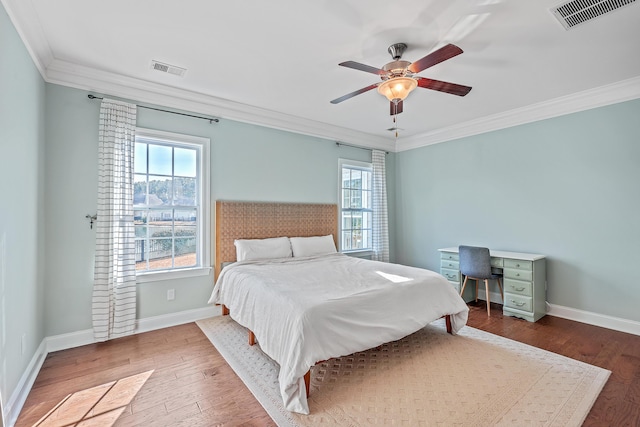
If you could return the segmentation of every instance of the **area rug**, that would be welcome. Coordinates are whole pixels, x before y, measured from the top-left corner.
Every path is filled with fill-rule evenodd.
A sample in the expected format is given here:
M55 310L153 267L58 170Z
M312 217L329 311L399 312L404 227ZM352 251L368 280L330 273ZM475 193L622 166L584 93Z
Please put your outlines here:
M466 326L455 336L446 333L443 321L438 321L405 338L373 349L320 363L311 369L310 415L295 414L284 410L278 387L278 365L261 351L259 345L248 346L247 331L228 316L219 316L196 322L199 326L277 424L282 427L329 426L562 426L580 426L608 378L610 371Z

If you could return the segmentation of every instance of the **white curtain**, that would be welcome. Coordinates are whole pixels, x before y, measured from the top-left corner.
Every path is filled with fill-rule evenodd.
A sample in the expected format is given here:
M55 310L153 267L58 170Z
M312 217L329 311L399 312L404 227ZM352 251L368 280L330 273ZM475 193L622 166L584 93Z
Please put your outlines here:
M385 162L386 152L378 150L372 150L373 181L373 234L372 239L373 251L372 260L388 262L389 258L388 216L387 207L386 174Z
M94 337L96 341L103 341L131 334L134 330L136 314L135 239L133 215L133 179L136 113L136 105L105 99L101 103L99 126L98 202L96 232L96 245L92 307L92 314Z

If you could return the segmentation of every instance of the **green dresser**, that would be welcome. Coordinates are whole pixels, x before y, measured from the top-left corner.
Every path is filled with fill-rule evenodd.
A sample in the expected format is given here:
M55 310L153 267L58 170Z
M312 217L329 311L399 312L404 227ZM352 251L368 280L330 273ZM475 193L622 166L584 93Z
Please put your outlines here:
M504 292L503 315L522 318L532 322L536 321L546 314L546 260L544 255L503 251L490 250L491 263L494 270L503 274L503 288ZM444 276L459 293L464 279L459 270L459 262L458 247L440 249L440 274ZM468 302L474 295L473 288L468 282L463 298Z

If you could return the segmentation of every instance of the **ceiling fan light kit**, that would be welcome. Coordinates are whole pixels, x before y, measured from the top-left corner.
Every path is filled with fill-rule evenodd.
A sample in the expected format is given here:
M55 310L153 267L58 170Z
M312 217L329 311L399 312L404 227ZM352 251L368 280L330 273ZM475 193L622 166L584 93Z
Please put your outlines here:
M410 77L394 77L383 82L377 88L378 92L386 97L390 101L396 103L405 99L411 91L417 87L417 81Z
M448 44L414 62L401 60L401 56L407 48L406 43L396 43L387 48L394 61L385 64L381 69L353 61L342 62L338 65L378 75L383 82L373 84L335 99L330 103L337 104L346 100L375 88L390 101L390 114L395 117L403 111L403 100L417 87L429 89L460 96L464 96L470 91L472 87L430 79L418 76L416 74L441 62L463 53L462 49L452 44Z

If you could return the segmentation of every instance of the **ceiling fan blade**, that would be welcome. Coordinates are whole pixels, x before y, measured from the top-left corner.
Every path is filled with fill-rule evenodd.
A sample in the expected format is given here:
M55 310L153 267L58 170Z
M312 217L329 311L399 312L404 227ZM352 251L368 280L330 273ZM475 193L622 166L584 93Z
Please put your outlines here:
M332 104L336 104L342 102L355 96L368 91L375 88L380 84L376 83L366 87L350 93L343 96L330 101Z
M399 101L397 104L392 101L390 103L390 115L395 115L399 114L403 112L403 101Z
M364 64L353 61L347 61L339 64L339 66L342 66L358 70L367 72L378 75L385 75L386 73L384 70L377 68Z
M418 73L441 62L463 53L462 49L452 44L448 44L443 47L412 63L408 68L408 70L414 73Z
M443 92L460 96L464 96L468 94L472 87L462 85L453 83L436 80L425 78L417 78L418 86L424 88Z

